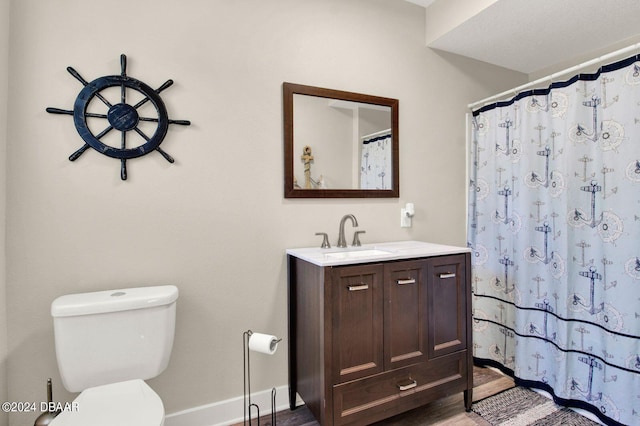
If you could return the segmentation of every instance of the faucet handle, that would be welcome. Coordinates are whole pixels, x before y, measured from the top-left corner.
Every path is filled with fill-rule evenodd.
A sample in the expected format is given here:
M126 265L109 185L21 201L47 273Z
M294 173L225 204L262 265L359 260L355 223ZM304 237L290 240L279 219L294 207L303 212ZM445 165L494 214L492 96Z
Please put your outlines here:
M361 246L361 243L359 238L359 234L365 233L367 232L363 230L359 230L354 232L353 243L352 241L352 246Z
M314 234L317 235L321 235L323 236L323 240L321 246L321 248L331 248L328 238L328 234L327 233L319 232Z

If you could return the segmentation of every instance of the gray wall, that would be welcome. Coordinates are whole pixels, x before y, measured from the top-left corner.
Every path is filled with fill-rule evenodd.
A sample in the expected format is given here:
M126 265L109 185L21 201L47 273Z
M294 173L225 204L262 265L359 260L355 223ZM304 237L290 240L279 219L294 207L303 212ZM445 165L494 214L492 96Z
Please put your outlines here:
M7 316L6 309L7 305L6 292L6 247L5 242L6 202L6 156L7 134L7 106L8 71L9 21L9 0L0 0L0 106L0 151L0 402L8 400L7 371L7 356L8 352L7 333ZM8 417L6 413L0 411L0 425L6 425Z
M0 65L0 99L8 111L6 186L0 173L0 202L6 190L6 282L0 265L0 400L6 387L2 367L6 366L9 401L43 401L45 379L52 376L57 400L73 398L61 386L55 359L50 302L65 293L143 285L176 284L180 289L175 347L169 369L149 384L162 396L168 413L242 395L241 337L244 330L269 332L286 338L276 356L252 358L252 389L259 390L287 383L286 272L284 249L321 244L314 232L327 231L335 244L338 221L346 212L356 214L366 242L413 239L465 246L465 118L466 104L525 82L527 76L425 48L424 9L400 0L180 0L109 0L0 0L0 13L12 8L8 56L5 31L0 36L0 57L10 65ZM283 200L282 81L398 98L400 107L401 198L372 200ZM171 118L192 120L191 127L172 126L161 147L177 159L172 166L156 153L128 162L129 182L120 181L118 161L89 150L73 164L66 157L83 145L69 116L46 114L46 106L70 109L82 85L65 71L71 65L87 80L120 72L119 54L129 55L128 74L158 88L169 77L176 84L162 93ZM399 212L406 202L415 202L416 212L411 229L399 228ZM33 425L33 415L11 415L10 426ZM8 344L4 340L4 310L7 314ZM0 223L4 223L4 205L0 203ZM7 95L4 91L8 73L11 79ZM6 134L0 130L0 153Z

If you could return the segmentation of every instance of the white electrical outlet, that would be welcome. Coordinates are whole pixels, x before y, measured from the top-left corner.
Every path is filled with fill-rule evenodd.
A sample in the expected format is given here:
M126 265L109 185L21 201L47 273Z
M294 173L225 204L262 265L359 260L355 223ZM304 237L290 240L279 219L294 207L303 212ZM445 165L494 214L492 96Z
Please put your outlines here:
M408 228L412 226L412 217L407 214L407 209L403 208L401 210L401 219L400 224L401 228Z

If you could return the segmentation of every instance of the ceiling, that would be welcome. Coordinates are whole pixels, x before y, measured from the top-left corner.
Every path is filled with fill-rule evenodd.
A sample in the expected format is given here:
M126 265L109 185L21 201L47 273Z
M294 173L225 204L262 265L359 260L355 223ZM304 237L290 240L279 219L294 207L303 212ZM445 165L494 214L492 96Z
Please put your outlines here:
M593 58L585 56L612 46L625 48L624 40L638 41L640 34L640 0L497 0L476 14L451 25L446 32L428 43L429 47L461 55L525 73L530 74L576 58L582 61ZM428 17L430 11L443 11L437 3L450 0L406 0L424 6Z

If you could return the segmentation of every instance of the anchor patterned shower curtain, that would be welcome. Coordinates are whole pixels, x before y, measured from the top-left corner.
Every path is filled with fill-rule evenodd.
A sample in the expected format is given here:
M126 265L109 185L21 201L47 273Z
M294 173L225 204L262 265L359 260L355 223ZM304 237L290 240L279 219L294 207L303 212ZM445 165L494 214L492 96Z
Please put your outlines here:
M567 81L554 83L548 88L521 93L511 100L486 106L473 112L470 151L469 245L473 251L472 262L474 353L477 362L494 365L513 375L519 384L543 389L551 393L558 403L591 411L607 424L640 425L640 55L601 68L597 73L579 75Z
M392 158L391 147L391 133L363 139L361 146L360 177L360 189L388 189L392 188L391 177L392 179L392 167L391 162Z

